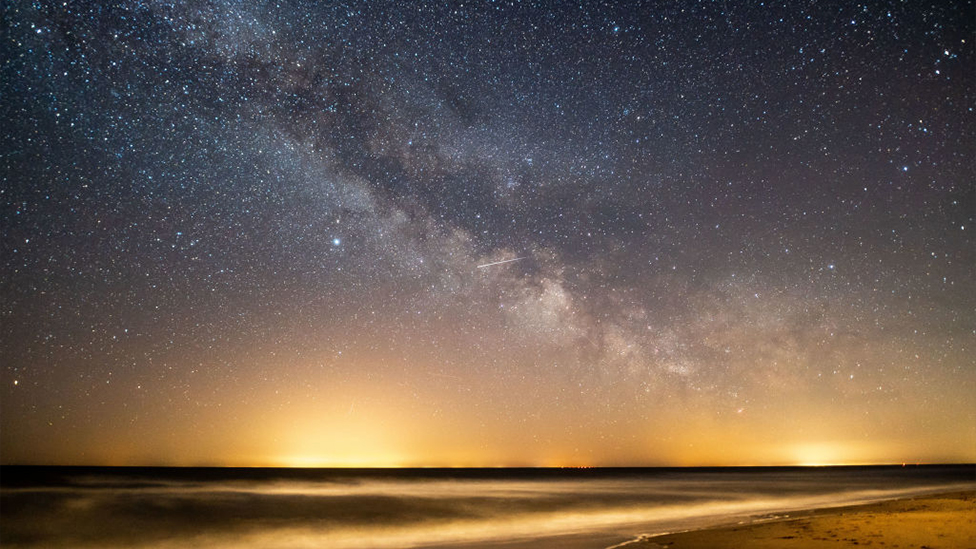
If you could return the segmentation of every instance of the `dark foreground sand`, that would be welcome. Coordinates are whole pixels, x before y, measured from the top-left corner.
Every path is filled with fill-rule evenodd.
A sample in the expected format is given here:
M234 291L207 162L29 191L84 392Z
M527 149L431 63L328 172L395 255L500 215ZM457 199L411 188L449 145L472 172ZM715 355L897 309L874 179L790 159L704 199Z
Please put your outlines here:
M654 548L685 549L783 548L788 549L830 549L856 547L889 548L976 549L976 491L911 498L859 506L794 513L788 517L764 522L658 536L626 545L626 549L650 549Z

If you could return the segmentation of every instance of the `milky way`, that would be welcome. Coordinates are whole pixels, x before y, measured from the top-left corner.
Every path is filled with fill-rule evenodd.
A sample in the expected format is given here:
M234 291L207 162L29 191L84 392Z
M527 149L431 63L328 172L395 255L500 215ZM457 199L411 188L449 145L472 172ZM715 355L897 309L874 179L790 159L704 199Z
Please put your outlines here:
M976 460L976 286L974 280L975 9L973 1L936 3L650 2L617 7L539 2L405 3L193 2L9 2L4 5L0 97L2 109L1 457L4 463L404 465L673 465Z

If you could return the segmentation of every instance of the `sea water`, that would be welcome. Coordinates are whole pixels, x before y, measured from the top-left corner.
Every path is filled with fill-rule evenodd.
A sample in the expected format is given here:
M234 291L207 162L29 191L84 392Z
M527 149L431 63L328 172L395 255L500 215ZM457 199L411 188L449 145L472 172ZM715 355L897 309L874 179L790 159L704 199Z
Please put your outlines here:
M976 465L954 466L686 469L284 469L3 467L0 471L0 544L4 547L99 547L170 548L194 546L248 548L535 547L610 547L642 535L683 530L723 523L765 520L797 510L854 504L938 492L976 489Z

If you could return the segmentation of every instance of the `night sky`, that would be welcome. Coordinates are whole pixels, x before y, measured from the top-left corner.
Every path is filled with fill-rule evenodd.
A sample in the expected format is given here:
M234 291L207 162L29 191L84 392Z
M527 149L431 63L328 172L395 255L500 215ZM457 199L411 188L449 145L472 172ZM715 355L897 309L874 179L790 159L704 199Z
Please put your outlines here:
M0 86L0 230L0 462L142 465L730 465L976 461L976 316L974 162L976 147L975 2L635 2L623 7L594 2L340 3L231 1L31 2L3 2Z

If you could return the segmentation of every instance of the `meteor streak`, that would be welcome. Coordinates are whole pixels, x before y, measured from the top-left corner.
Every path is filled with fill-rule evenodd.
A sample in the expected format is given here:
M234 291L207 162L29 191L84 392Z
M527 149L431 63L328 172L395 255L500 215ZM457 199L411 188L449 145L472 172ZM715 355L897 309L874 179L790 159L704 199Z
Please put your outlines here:
M527 258L527 256L517 257L517 258L494 262L477 266L477 268L483 268L495 265L497 265L517 261Z

